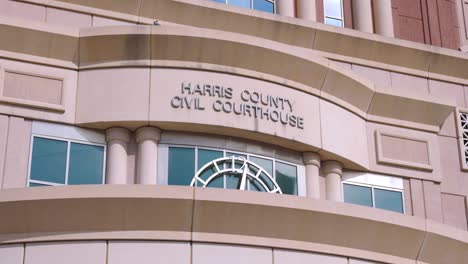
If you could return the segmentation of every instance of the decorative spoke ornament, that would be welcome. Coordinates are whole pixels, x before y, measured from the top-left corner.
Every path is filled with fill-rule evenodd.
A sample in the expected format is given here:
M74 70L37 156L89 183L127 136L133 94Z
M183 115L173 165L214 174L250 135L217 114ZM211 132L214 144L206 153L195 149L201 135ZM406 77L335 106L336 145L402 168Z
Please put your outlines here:
M242 190L248 190L249 186L263 192L283 194L282 193L281 189L275 180L267 171L257 164L242 157L231 156L216 159L209 162L199 169L196 173L191 182L191 186L204 187L211 187L215 181L220 178L222 179L226 176L237 178L237 189Z

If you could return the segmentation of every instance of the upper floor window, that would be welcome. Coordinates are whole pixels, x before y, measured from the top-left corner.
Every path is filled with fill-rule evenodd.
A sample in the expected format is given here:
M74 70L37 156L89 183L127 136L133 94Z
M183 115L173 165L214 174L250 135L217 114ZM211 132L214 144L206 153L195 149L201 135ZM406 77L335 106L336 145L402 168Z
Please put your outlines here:
M271 13L275 13L275 1L273 0L211 0L213 1L227 4L246 8L262 11Z
M343 4L343 0L324 0L324 23L330 25L336 26L339 27L344 27L344 21Z
M401 213L404 213L403 184L403 180L400 178L388 176L367 173L353 172L345 172L343 179L343 198L344 202L349 203L383 209Z
M70 126L38 122L34 122L32 130L30 160L29 169L28 186L32 187L37 186L66 185L91 184L104 184L105 156L105 141L104 136L96 132Z
M187 186L192 184L194 177L197 172L201 173L200 178L207 179L217 171L221 171L228 168L234 168L240 171L244 171L251 176L246 182L242 182L242 173L227 173L212 180L207 187L234 189L243 189L253 191L266 191L261 185L264 183L273 193L275 189L272 182L276 182L283 194L299 195L298 178L301 172L298 165L283 161L267 157L221 149L170 145L165 147L164 145L159 147L167 148L167 183L170 185L183 185ZM217 159L221 160L207 170L199 171L202 167ZM257 176L263 183L258 184L252 179ZM251 162L259 167L249 165L243 168L247 164L243 160ZM220 159L226 157L233 157L240 158L234 160ZM267 180L267 174L270 175L274 181ZM195 186L200 186L198 181ZM262 174L260 171L268 172Z

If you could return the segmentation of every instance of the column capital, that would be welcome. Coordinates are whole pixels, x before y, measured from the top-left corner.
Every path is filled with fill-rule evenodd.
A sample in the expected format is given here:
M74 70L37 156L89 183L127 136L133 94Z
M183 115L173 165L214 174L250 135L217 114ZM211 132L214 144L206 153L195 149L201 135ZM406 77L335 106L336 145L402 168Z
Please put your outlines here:
M115 140L124 141L122 142L128 143L130 140L130 132L128 129L119 127L114 127L106 130L106 140L107 142Z
M312 152L304 152L303 155L303 161L305 165L314 165L320 168L321 164L320 159L320 155L316 153Z
M341 176L342 176L343 171L342 173L343 166L340 162L331 160L330 161L326 161L322 163L322 169L324 174L335 173Z
M139 143L144 140L153 140L157 142L160 140L161 132L160 128L147 126L145 127L140 127L136 132L136 142Z

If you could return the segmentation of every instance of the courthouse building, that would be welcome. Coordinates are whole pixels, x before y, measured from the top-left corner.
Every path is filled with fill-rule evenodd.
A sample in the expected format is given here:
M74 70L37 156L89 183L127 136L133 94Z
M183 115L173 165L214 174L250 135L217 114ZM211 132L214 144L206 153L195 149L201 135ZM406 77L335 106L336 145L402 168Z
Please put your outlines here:
M286 264L468 264L468 1L462 0L0 0L0 264L90 264L159 263L192 264L219 263Z

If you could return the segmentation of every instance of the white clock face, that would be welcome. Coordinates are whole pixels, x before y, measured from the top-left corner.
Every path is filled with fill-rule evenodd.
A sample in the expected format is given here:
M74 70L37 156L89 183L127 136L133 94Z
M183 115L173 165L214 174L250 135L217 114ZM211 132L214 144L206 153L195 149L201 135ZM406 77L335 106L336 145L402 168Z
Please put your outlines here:
M219 187L223 188L223 178L228 176L231 188L234 187L240 190L253 190L272 193L282 193L281 189L271 175L258 165L241 157L230 156L232 157L227 157L216 159L206 164L198 170L191 182L191 186L204 187Z

